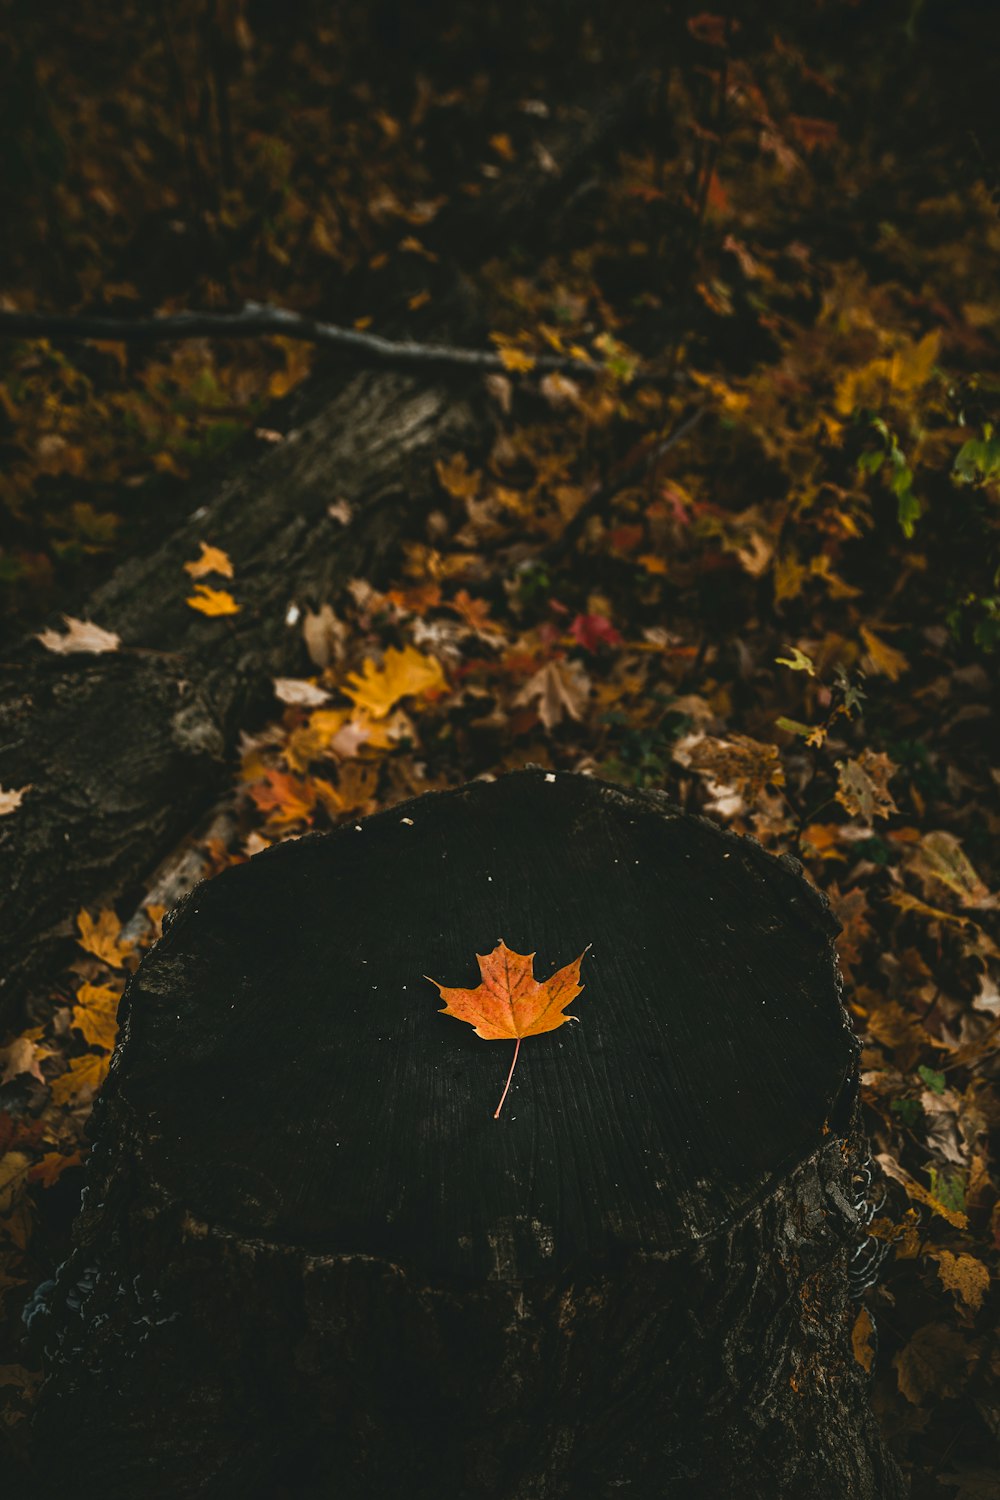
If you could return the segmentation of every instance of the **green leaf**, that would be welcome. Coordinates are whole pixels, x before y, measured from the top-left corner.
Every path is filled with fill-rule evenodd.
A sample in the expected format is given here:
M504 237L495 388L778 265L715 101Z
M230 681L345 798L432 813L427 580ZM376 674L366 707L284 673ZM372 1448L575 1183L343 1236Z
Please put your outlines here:
M813 727L783 716L775 720L775 727L785 732L807 738L813 733Z
M917 1070L918 1074L926 1086L936 1095L942 1095L947 1085L946 1078L944 1074L924 1065L920 1065Z
M774 659L776 663L788 666L791 670L805 671L811 676L815 676L815 668L812 659L797 647L784 648L793 654L789 657L779 657Z

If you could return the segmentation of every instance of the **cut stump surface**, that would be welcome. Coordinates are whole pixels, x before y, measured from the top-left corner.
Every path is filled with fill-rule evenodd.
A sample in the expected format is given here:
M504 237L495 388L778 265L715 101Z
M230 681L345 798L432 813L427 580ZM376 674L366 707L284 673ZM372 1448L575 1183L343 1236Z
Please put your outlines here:
M40 1421L58 1420L79 1487L104 1495L489 1496L501 1500L630 1495L895 1497L903 1492L869 1414L864 1374L851 1355L846 1263L859 1232L850 1183L866 1149L857 1127L855 1043L840 999L830 910L792 864L648 794L576 776L530 771L404 804L335 833L283 844L195 889L132 980L123 1003L124 1033L104 1096L75 1256L49 1301L50 1372ZM505 1113L492 1117L513 1050L443 1016L435 984L477 986L478 962L502 938L545 978L588 947L572 1024L525 1041ZM124 1477L108 1484L108 1453Z

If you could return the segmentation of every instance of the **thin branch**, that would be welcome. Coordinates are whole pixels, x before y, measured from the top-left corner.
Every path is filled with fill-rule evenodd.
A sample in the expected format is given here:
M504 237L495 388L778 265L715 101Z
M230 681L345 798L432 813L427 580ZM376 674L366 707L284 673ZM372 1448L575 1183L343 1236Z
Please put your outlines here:
M501 355L491 351L391 340L373 333L340 327L271 305L249 302L237 313L181 312L170 316L127 318L85 314L77 316L0 310L0 337L119 341L179 340L197 337L231 338L283 337L332 347L366 365L402 369L463 369L486 373L511 374ZM598 362L550 355L532 356L531 372L557 372L592 378L604 368Z

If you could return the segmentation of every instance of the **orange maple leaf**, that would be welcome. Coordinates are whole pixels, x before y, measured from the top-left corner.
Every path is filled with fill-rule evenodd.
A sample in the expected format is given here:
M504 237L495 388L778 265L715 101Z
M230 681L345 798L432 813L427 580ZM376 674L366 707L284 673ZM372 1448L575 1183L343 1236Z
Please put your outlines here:
M524 1037L555 1030L576 1017L565 1015L565 1008L581 993L580 966L587 950L544 982L538 982L533 975L534 954L522 955L511 951L502 939L489 955L476 955L483 981L475 989L447 987L425 975L438 989L446 1004L441 1013L471 1024L482 1039L516 1039L515 1051L505 1087L494 1116L498 1118L509 1089L521 1042Z

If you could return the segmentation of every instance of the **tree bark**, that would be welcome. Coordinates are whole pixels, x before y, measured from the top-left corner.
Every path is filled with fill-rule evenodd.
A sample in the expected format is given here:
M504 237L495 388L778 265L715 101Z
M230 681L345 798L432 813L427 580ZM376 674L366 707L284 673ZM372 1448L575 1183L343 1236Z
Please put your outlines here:
M578 776L527 772L415 800L340 831L279 846L195 889L131 981L123 1001L123 1036L97 1110L97 1132L72 1259L34 1301L31 1326L48 1359L37 1431L45 1480L81 1496L425 1500L598 1500L687 1500L692 1495L750 1500L897 1500L906 1490L874 1427L863 1370L852 1354L847 1265L861 1232L852 1189L867 1153L857 1116L857 1048L841 1002L829 908L792 865L664 801ZM492 1117L511 1052L445 1016L434 984L476 985L475 954L491 952L500 936L545 978L587 948L574 1024L525 1041L504 1114Z
M299 630L286 625L287 611L332 600L351 576L378 578L406 534L416 534L436 495L433 457L482 440L488 420L478 385L373 372L327 377L297 402L307 416L283 443L246 463L201 499L151 554L125 563L87 602L80 614L121 635L122 649L100 656L50 654L32 637L0 661L0 787L31 787L17 813L0 820L0 952L0 1027L45 1012L47 1000L30 1007L34 989L68 950L76 911L140 880L195 822L224 782L236 736L271 700L270 678L309 670ZM555 124L546 137L546 156L505 177L485 198L447 210L423 234L424 243L446 247L453 267L496 252L512 234L527 244L553 230L555 212L647 103L650 80L642 79ZM478 307L446 268L441 293L420 316L387 310L386 332L475 343L483 337ZM182 569L203 539L230 552L241 613L213 621L185 605L191 582ZM357 517L346 529L327 510L337 497L349 500Z

